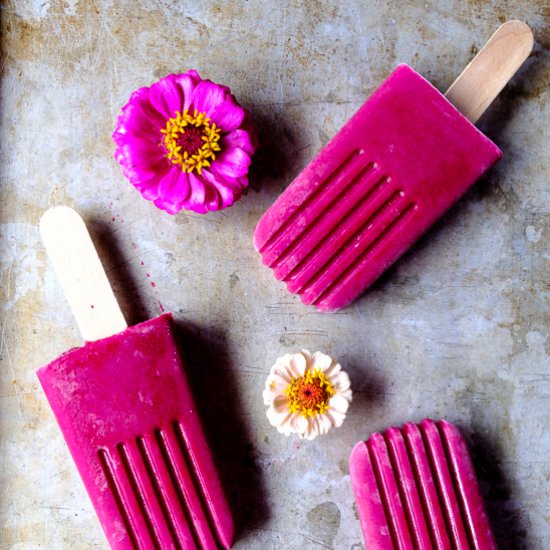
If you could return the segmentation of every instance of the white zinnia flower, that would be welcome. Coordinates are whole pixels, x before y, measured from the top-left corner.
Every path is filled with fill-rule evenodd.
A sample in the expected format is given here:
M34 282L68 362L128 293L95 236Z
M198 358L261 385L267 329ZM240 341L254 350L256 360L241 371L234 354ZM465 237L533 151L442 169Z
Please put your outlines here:
M267 379L263 395L264 404L268 407L266 414L269 421L280 432L286 435L296 433L302 438L311 439L328 432L331 428L341 426L345 418L352 396L348 374L329 356L320 352L311 354L306 349L299 353L285 355L278 358L273 366Z

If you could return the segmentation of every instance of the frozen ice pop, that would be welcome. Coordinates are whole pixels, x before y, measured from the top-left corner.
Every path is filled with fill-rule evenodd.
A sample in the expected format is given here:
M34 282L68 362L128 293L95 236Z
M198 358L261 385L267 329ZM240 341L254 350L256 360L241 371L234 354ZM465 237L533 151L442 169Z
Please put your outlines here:
M466 444L458 428L443 419L437 422L427 419L417 424L407 423L400 429L393 427L382 433L375 433L355 446L350 456L350 473L359 517L366 545L371 550L402 549L497 550Z
M230 548L233 536L233 521L186 379L183 363L176 344L169 314L127 328L84 223L76 212L66 207L56 207L46 212L40 221L42 238L86 342L82 347L70 350L37 372L39 379L111 546L115 550L204 549Z
M520 21L510 21L499 28L490 40L452 85L445 96L407 65L399 65L350 120L279 197L260 219L254 234L254 246L262 256L262 262L272 269L276 278L285 282L290 291L299 295L305 304L313 304L320 310L331 311L345 307L361 294L393 263L486 171L502 156L499 148L473 125L532 50L533 39L530 29Z

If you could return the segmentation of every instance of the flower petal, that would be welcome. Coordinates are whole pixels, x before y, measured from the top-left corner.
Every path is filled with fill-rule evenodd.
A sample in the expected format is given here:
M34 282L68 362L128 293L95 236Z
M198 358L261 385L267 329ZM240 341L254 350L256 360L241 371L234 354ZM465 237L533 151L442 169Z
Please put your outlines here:
M158 144L160 140L161 135L154 120L149 117L134 103L130 103L125 106L117 119L117 126L113 135L115 143L120 144L124 142L128 136L136 137L142 139Z
M290 355L287 365L287 372L294 378L300 377L304 375L307 368L307 360L303 353L300 353Z
M192 172L188 174L189 183L191 190L190 194L185 202L185 207L190 209L198 213L206 213L207 209L205 205L206 189L203 180Z
M316 438L317 436L321 434L319 422L318 424L318 417L314 417L312 418L308 418L308 429L306 432L305 438L308 440L312 440Z
M346 417L346 414L338 411L332 410L330 410L327 414L331 419L334 427L340 427L343 423Z
M337 373L329 376L329 380L337 392L343 392L349 389L351 384L348 374L345 371L341 370Z
M308 421L304 416L298 415L293 415L290 420L290 423L294 432L298 434L303 434L307 431L309 426Z
M128 102L127 105L133 105L135 109L142 113L142 115L150 120L159 128L164 127L165 121L165 116L160 113L151 103L150 98L150 88L146 87L142 87L132 93Z
M321 352L315 352L312 356L312 368L318 368L323 372L327 370L333 363L333 358L328 355Z
M203 169L202 174L205 180L207 180L210 186L217 191L218 196L217 199L216 208L212 207L209 209L214 210L230 206L242 195L242 190L237 180L233 178L226 178L222 179L215 175L207 169Z
M284 356L283 358L279 358L273 366L271 370L271 374L276 374L280 377L287 382L287 384L291 382L292 378L289 374L286 368L286 362L287 361L283 362L279 360L282 359L287 356Z
M238 148L234 148L223 151L215 160L211 167L211 171L218 176L222 178L229 176L230 177L235 178L247 175L251 160L250 156L244 151Z
M333 425L333 424L329 416L325 414L321 414L316 417L319 426L319 430L320 434L325 434L329 432Z
M232 95L228 95L223 102L217 104L214 108L210 110L209 116L213 122L225 132L229 132L240 127L245 117L245 111L242 107L238 105L235 99Z
M118 147L115 152L115 157L123 169L124 175L133 183L136 181L144 181L156 176L160 176L168 170L169 166L161 152L160 148L152 146L147 142L140 140L132 140Z
M201 80L197 72L193 70L191 70L183 74L176 76L176 81L181 90L183 100L182 109L184 111L189 110L191 105L194 91L197 86Z
M223 136L220 142L223 151L224 150L236 148L240 148L250 156L254 153L254 149L251 138L248 132L242 129L236 129L227 134Z
M271 425L275 427L279 427L290 421L291 416L290 411L286 410L277 410L271 406L266 412L266 415Z
M159 182L159 197L155 204L172 214L179 212L182 209L183 205L189 194L190 188L187 174L174 165L169 171Z
M149 99L153 107L167 119L173 117L176 112L183 110L183 99L181 87L179 86L175 75L171 74L155 83L151 85L149 93Z
M268 378L266 382L265 388L262 395L263 395L264 405L271 405L278 395L284 394L286 388L289 384L282 378L276 374L271 374Z
M344 414L346 413L349 407L350 401L340 394L335 394L329 401L329 410L332 412L336 411L337 412Z
M199 112L204 113L210 118L211 114L215 110L217 106L223 103L228 90L227 89L208 80L203 80L198 84L193 93L192 102L192 107Z

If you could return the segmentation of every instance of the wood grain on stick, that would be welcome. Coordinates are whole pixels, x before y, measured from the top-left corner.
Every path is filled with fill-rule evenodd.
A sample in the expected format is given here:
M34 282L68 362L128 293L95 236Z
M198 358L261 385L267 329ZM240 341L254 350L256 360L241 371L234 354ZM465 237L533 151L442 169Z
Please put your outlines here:
M78 213L66 206L57 206L46 211L40 221L40 229L41 237L78 325L81 334L85 341L94 341L120 332L127 328L127 324L121 311L84 222Z
M530 54L534 44L534 40L532 32L528 25L520 21L512 20L501 25L475 57L466 67L449 88L445 94L448 100L455 105L460 112L473 123L477 121Z

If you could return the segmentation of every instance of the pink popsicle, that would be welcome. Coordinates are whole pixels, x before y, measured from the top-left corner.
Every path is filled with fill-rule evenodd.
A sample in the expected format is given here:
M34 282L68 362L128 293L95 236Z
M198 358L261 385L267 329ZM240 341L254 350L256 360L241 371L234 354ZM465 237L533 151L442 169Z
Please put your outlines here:
M185 375L184 366L174 336L170 314L165 314L109 336L86 342L84 346L70 350L39 370L37 374L111 547L116 550L207 549L229 548L233 538L233 522ZM80 237L69 243L65 252L70 257L73 253L87 263L81 252L91 246L84 224L75 211L62 207L50 212L45 235L67 233L72 237L80 233ZM110 301L108 297L92 302L91 315L104 308L101 301ZM50 245L49 254L57 256L56 246ZM91 271L100 262L92 256ZM61 248L61 264L67 260ZM79 286L86 274L77 277ZM59 228L54 226L58 219L62 222Z
M350 454L350 473L359 516L366 547L372 550L392 548L441 549L459 549L496 550L496 546L485 511L465 442L457 428L445 421L425 420L418 425L408 423L402 429L390 428L383 434L372 434L367 441L358 443Z
M456 484L457 494L469 535L475 548L486 549L496 549L496 544L491 530L477 482L474 468L464 440L456 426L442 420L437 423L444 442L451 470Z
M425 79L408 66L400 64L348 122L267 210L256 226L253 245L262 256L262 262L273 270L276 278L285 282L290 291L299 295L302 301L324 311L337 310L346 306L361 294L392 264L484 173L502 156L499 148L485 136L444 96ZM525 38L525 24L510 21L493 36L489 53L504 43L503 36L521 35L522 55L527 56L532 44L532 34ZM501 57L488 64L484 54L480 64L510 78L519 65L515 61L508 72ZM452 95L454 102L466 110L469 106L463 85L457 87ZM475 96L468 101L475 104L479 98Z

